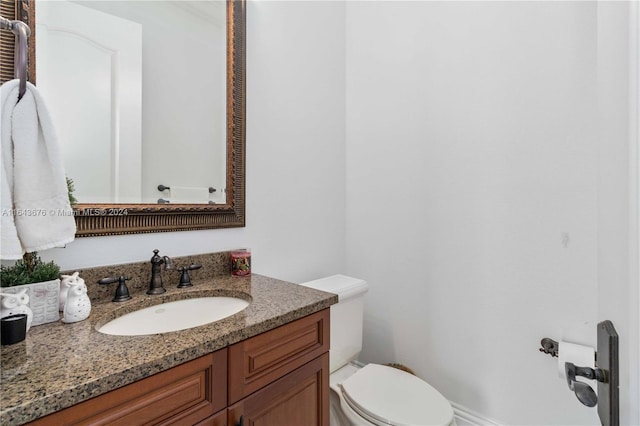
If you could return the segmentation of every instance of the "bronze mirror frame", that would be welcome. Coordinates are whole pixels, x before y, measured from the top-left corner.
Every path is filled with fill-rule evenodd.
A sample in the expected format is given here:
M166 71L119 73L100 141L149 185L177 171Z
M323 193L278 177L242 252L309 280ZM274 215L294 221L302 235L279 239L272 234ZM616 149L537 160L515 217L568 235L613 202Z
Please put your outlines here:
M170 205L166 204L79 204L74 207L77 230L76 237L102 236L113 235L241 227L245 227L245 166L246 162L245 149L246 73L245 60L246 38L246 0L227 0L227 163L226 204L205 205L191 204ZM32 31L29 43L29 81L35 85L35 0L0 0L0 12L5 18L22 20L28 24ZM2 82L12 79L14 74L13 63L14 35L8 31L2 31L2 43L0 75Z

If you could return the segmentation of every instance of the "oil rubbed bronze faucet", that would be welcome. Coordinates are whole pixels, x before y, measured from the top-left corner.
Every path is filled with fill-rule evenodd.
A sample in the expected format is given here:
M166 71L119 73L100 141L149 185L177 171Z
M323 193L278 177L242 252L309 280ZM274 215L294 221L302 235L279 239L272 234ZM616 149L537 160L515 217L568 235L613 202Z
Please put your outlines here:
M171 269L173 268L173 264L171 260L168 256L162 256L162 257L158 255L159 249L152 250L154 254L151 259L152 271L151 279L149 289L145 294L154 295L161 294L167 292L163 285L161 270L161 265L164 264L165 266L165 270Z

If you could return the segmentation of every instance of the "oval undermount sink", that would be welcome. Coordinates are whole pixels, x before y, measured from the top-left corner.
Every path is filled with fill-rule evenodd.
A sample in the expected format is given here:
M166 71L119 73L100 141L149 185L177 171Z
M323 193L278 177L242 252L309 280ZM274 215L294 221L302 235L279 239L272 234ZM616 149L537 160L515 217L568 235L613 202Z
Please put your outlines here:
M99 328L98 331L105 334L125 336L146 335L179 331L211 323L228 317L245 309L250 304L246 300L233 297L199 297L160 304L135 311L114 319Z

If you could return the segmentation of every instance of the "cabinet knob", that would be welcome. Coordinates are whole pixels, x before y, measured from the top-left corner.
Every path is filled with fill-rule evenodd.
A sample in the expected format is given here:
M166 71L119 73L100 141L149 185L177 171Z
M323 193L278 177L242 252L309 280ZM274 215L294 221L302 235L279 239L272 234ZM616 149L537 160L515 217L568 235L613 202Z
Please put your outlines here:
M244 419L242 415L241 415L239 420L236 424L236 426L244 426Z

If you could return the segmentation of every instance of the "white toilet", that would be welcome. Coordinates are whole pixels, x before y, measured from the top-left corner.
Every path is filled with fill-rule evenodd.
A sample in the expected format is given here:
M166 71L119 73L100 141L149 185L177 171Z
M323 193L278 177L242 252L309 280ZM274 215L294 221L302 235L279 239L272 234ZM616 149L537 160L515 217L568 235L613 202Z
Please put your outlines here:
M366 281L341 275L336 275L304 283L301 285L337 294L340 301L330 308L331 326L330 371L331 405L331 426L369 426L374 425L413 426L424 425L455 426L454 414L450 403L435 389L424 381L413 375L392 367L375 364L368 364L362 367L354 363L362 348L363 312L363 297L368 288Z

